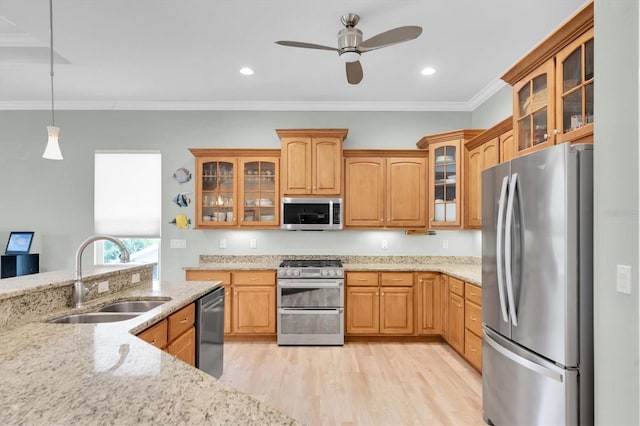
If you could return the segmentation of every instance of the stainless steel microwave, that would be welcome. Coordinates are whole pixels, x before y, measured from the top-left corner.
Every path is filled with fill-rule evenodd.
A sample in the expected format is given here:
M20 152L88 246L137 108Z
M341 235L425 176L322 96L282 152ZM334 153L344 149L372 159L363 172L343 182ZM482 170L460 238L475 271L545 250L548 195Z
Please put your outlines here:
M321 198L299 197L283 197L281 200L281 229L292 230L341 230L343 227L343 198Z

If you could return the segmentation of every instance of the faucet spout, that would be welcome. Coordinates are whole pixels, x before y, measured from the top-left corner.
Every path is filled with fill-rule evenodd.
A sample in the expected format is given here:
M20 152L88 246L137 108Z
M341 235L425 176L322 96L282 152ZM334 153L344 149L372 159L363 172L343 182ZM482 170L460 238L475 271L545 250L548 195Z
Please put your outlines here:
M73 301L76 308L82 307L84 297L90 290L84 286L82 275L82 256L86 247L92 243L99 240L107 240L112 242L117 245L120 250L120 263L128 263L130 260L130 255L124 244L119 240L114 237L106 235L95 235L88 238L80 244L76 252L75 259L75 281L73 293Z

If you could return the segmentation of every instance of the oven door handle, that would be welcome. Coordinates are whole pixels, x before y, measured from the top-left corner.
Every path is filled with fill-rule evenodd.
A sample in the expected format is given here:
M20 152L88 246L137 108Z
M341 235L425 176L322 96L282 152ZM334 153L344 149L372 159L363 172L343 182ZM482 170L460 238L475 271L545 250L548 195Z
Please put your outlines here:
M322 314L334 315L337 313L343 313L343 308L312 309L305 309L283 308L278 309L279 314L315 314L313 315Z
M343 280L329 281L321 281L311 280L307 281L303 280L297 280L295 281L278 281L278 286L284 288L338 288L343 286Z

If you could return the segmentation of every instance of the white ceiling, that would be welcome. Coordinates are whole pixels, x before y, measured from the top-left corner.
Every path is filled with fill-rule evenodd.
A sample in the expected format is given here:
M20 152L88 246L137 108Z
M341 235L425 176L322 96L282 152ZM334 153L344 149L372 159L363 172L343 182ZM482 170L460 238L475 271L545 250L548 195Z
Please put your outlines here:
M54 0L54 49L57 54L54 77L56 109L137 109L416 110L471 110L502 86L501 75L584 4L586 0L141 0ZM0 109L46 109L50 107L49 44L49 0L1 0L0 5ZM291 40L335 46L341 15L352 12L360 15L359 27L366 39L396 26L417 25L423 28L422 36L409 42L365 53L361 59L365 79L355 87L346 82L344 66L335 52L278 46L275 40ZM425 77L419 73L426 65L438 69L436 75ZM248 77L237 72L243 65L255 69L255 75Z

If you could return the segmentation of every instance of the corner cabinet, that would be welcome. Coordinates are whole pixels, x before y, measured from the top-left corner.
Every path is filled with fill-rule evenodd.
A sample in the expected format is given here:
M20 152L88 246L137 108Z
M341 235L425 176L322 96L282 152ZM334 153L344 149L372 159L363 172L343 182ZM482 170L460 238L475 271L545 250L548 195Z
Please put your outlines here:
M361 228L426 228L426 200L427 160L424 152L417 151L385 150L381 151L369 150L345 150L345 227L354 229Z
M195 158L195 228L201 229L251 227L276 228L279 224L279 150L238 150L216 149L190 149Z
M281 140L281 157L282 161L281 192L283 196L290 195L327 195L340 196L342 192L342 160L343 142L347 135L348 129L277 129L276 131Z
M429 163L428 194L428 204L429 216L428 227L434 229L463 229L463 208L464 202L463 197L464 173L465 169L462 148L467 141L480 134L483 130L467 129L436 134L423 137L417 144L419 148L428 149Z
M514 132L514 155L518 156L563 142L593 142L594 102L593 96L594 80L594 59L593 2L589 2L520 61L504 74L502 79L513 86L514 106L513 124Z
M464 229L479 229L482 224L482 186L481 181L482 171L499 163L504 156L508 162L512 151L512 117L509 117L483 132L466 143L464 147L465 162L466 170L464 174L465 181L464 188Z

